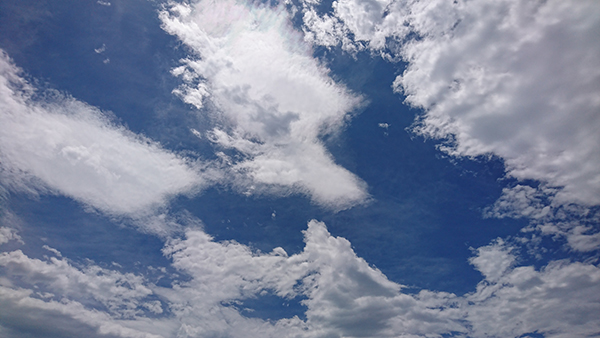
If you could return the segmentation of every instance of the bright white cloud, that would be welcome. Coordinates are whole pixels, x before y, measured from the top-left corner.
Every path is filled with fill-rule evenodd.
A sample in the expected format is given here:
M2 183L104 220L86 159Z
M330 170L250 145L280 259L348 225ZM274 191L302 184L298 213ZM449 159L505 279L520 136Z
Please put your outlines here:
M595 225L600 224L600 212L596 209L575 204L563 205L556 205L553 198L561 189L551 188L541 185L536 188L519 184L513 187L503 189L502 196L490 207L485 211L484 216L501 218L508 217L518 218L525 217L530 218L530 225L523 230L530 232L535 230L545 235L556 237L562 237L566 239L566 243L571 249L582 252L589 252L600 249L600 233Z
M365 184L350 172L336 164L319 139L323 135L334 132L343 127L349 113L356 109L360 99L328 77L328 70L312 57L310 46L302 42L302 36L291 27L287 13L283 7L272 8L265 5L228 1L211 2L199 1L192 4L172 4L160 14L164 30L176 36L197 54L181 61L185 64L173 70L173 74L182 78L186 84L175 91L186 102L201 109L209 100L215 109L204 108L203 113L211 114L216 127L209 133L210 140L226 149L241 153L242 157L228 157L227 161L236 177L235 183L247 193L269 192L283 194L298 192L309 195L316 203L335 209L342 209L364 201L367 197Z
M0 264L12 278L18 277L20 281L33 286L43 295L59 300L63 297L73 298L88 304L100 304L105 307L112 316L123 318L131 318L142 312L143 299L152 294L151 290L144 285L144 280L139 276L131 274L122 274L116 271L104 269L94 265L86 266L81 270L74 267L65 259L52 257L45 261L29 258L21 250L0 253ZM161 307L150 307L159 313L163 312Z
M149 313L160 314L164 310L159 301L151 299L152 291L143 277L129 273L122 273L100 267L91 263L78 269L66 259L60 259L53 257L42 260L29 258L21 250L0 253L0 265L3 269L0 281L0 332L7 337L21 337L25 334L32 336L45 336L51 333L66 337L80 337L84 335L91 337L113 337L152 338L172 336L176 328L173 324L163 319L154 319L144 316Z
M137 215L145 213L152 207L161 207L172 194L191 192L206 183L194 169L183 159L163 149L157 144L110 122L100 111L74 99L52 92L39 93L21 77L21 71L13 64L5 53L0 52L0 177L2 185L15 191L60 193L73 198L87 205L111 214L124 215Z
M574 202L590 205L600 204L600 132L600 67L600 46L596 43L600 27L600 6L595 1L555 1L541 2L519 1L476 1L449 6L446 2L433 4L423 12L413 12L410 22L415 31L422 39L406 44L401 54L410 63L407 69L394 83L397 90L405 92L407 103L426 109L426 113L415 129L418 133L437 138L451 138L453 142L444 149L453 154L467 156L494 154L505 159L508 174L519 179L539 180L551 186L562 187L555 195L557 203ZM443 10L452 13L450 22L432 20Z

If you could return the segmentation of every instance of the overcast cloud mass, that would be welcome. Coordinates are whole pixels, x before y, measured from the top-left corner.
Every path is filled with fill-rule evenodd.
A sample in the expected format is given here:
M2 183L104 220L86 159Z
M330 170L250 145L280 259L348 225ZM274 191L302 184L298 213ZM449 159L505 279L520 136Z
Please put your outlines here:
M0 1L0 337L592 337L600 335L600 49L600 4L594 1L379 1L375 0L209 1Z

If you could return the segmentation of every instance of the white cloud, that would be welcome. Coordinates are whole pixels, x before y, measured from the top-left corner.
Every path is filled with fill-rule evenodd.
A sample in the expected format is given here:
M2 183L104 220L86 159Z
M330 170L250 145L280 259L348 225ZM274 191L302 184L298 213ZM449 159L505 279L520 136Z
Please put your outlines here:
M596 42L600 31L600 7L596 1L537 1L513 0L491 1L413 1L339 0L332 3L332 14L317 15L315 3L308 0L304 5L304 29L309 42L328 46L339 45L351 52L367 49L381 53L388 60L404 59L408 67L393 83L394 89L406 96L405 102L424 111L413 127L413 131L424 136L441 140L440 149L452 155L472 157L493 155L504 159L507 175L520 181L535 180L541 182L537 188L521 184L504 189L502 197L484 214L495 217L529 217L533 228L544 234L564 236L572 250L591 251L600 249L600 233L591 223L597 223L598 213L589 208L600 204L600 103L600 45Z
M66 259L48 258L44 261L28 257L20 250L0 253L0 265L3 269L2 273L4 277L0 279L0 328L5 331L7 337L42 336L53 334L62 337L80 337L84 335L92 337L130 337L151 338L172 336L177 326L163 319L147 317L150 312L156 314L162 313L162 306L160 302L148 297L153 295L150 284L143 277L129 273L122 273L89 263L78 269Z
M476 337L484 336L503 337L520 337L527 333L540 333L547 337L588 337L598 333L600 329L597 316L600 311L600 270L597 266L575 262L557 261L549 264L538 272L531 266L523 266L504 271L501 277L493 280L487 279L479 284L476 292L465 296L472 305L468 307L468 319L473 328L472 335Z
M497 282L500 277L515 263L515 257L510 253L511 249L504 243L502 239L498 239L488 246L481 247L476 250L477 255L469 260L485 277L487 281Z
M600 204L600 145L600 119L597 113L600 108L600 48L596 42L600 27L600 7L595 1L555 1L541 2L519 1L476 1L451 5L446 2L433 3L421 12L413 11L410 21L412 29L423 39L411 41L403 47L402 55L409 63L407 70L395 80L394 86L406 95L406 102L425 109L426 113L414 130L420 134L437 138L451 138L452 142L444 149L450 153L462 156L497 155L505 160L508 174L519 179L541 180L550 186L563 187L555 195L557 203L577 202L586 205ZM434 21L442 10L451 21Z
M503 189L502 196L490 207L484 212L484 216L501 218L508 217L518 218L525 217L530 218L530 225L523 230L527 232L538 231L542 234L555 237L563 237L571 249L582 252L588 252L600 249L600 234L594 224L600 224L600 212L596 209L575 204L563 205L555 203L554 197L560 189L547 187L542 184L536 188L530 186L517 184L513 187Z
M0 264L11 279L0 278L0 327L7 327L16 332L26 332L25 322L34 317L53 328L51 320L59 318L64 332L90 332L90 336L103 334L121 337L204 337L209 336L256 337L438 337L446 333L472 337L499 336L520 336L534 331L550 337L584 336L600 331L596 318L600 308L600 269L595 265L564 261L552 262L538 271L530 266L517 266L514 248L499 240L479 249L470 261L485 276L474 292L459 296L443 292L423 290L417 294L403 294L401 285L390 281L378 270L356 255L347 239L331 236L322 222L310 221L304 234L306 246L302 252L289 256L281 247L265 254L234 241L216 242L201 230L187 230L185 238L169 240L164 249L165 255L172 259L173 267L188 276L169 287L157 287L141 275L119 272L89 264L78 268L65 258L32 259L19 250L0 254ZM243 300L262 297L266 292L285 298L304 297L306 321L296 317L274 320L244 317Z
M146 286L142 277L129 273L123 274L113 270L104 269L92 264L80 269L74 267L65 259L51 257L46 261L29 258L20 250L9 252L0 253L0 265L11 278L17 278L28 285L34 286L38 292L48 292L48 296L56 294L57 300L67 297L92 305L102 304L112 316L120 318L132 318L143 312L141 308L145 298L152 294L151 290ZM158 309L153 302L149 309Z
M110 214L121 215L138 215L147 213L151 207L161 207L174 194L193 192L207 182L186 160L161 148L158 144L112 123L97 109L71 98L52 92L38 92L21 77L21 71L13 65L5 53L0 53L0 177L2 184L9 189L33 193L42 192L59 193L73 198L87 205Z
M56 301L52 300L48 301L39 298L34 295L32 290L0 286L0 333L7 338L15 338L49 336L76 338L83 335L87 337L110 338L118 337L127 338L158 338L169 337L166 335L154 334L128 327L129 321L123 321L115 320L105 313L88 309L80 303L68 300ZM144 324L146 328L156 327L157 320L137 319L137 323L133 321L132 326Z
M282 7L272 8L265 5L237 3L233 1L208 2L201 1L190 4L172 4L160 14L164 29L177 37L197 54L181 61L185 64L173 70L173 74L182 78L185 84L174 92L186 102L211 115L216 126L210 133L211 141L230 151L241 153L243 158L229 157L232 170L237 177L236 184L248 193L266 192L284 194L295 192L307 194L317 203L336 209L342 209L364 201L368 197L365 184L350 172L336 164L319 139L323 135L342 129L349 113L356 109L360 99L328 77L328 70L312 57L310 46L302 42L302 36L291 27L287 13ZM214 106L211 112L205 105L208 99Z
M17 241L21 241L21 237L20 237L15 229L2 226L4 227L0 227L0 245L14 240Z
M600 140L600 119L597 113L600 108L600 47L596 42L600 29L600 6L594 1L560 1L534 2L522 0L490 1L486 0L468 1L401 2L369 0L339 0L333 2L333 14L318 16L311 2L306 3L304 21L308 41L329 46L351 39L352 49L369 48L408 62L408 69L394 81L394 89L406 94L406 102L426 111L413 130L425 136L452 140L441 149L458 156L476 156L493 154L505 160L508 174L521 180L530 179L542 181L551 186L563 188L555 195L557 203L575 202L590 205L600 204Z
M465 330L462 324L456 321L464 316L466 312L456 307L461 300L450 294L424 291L414 297L400 292L401 286L388 280L383 274L355 254L347 240L331 236L323 223L311 221L304 232L306 246L301 253L289 257L282 248L276 248L270 253L255 252L248 247L235 242L214 242L211 237L198 230L188 231L184 240L174 240L165 247L165 254L172 258L174 266L192 277L191 281L179 285L174 290L164 289L157 291L170 301L173 311L181 317L190 336L201 336L226 334L237 337L260 336L336 337L373 336L381 337L396 336L400 333L411 334L426 334ZM301 302L307 307L305 322L296 317L277 321L272 324L255 319L244 318L235 309L236 301L259 297L265 292L274 294L284 298L302 296L307 298ZM221 307L223 303L233 305L226 308Z

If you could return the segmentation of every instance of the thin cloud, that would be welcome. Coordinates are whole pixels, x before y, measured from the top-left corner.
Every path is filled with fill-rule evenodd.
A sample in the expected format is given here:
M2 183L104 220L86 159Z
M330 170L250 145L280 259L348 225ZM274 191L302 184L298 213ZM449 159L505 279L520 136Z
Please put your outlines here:
M151 208L164 206L170 196L181 193L189 193L203 186L206 181L186 160L161 148L158 144L112 123L97 109L71 98L55 93L39 93L21 77L21 71L14 65L3 51L0 58L0 150L2 184L7 188L16 191L35 193L59 193L73 198L87 205L109 214L134 216L152 213Z

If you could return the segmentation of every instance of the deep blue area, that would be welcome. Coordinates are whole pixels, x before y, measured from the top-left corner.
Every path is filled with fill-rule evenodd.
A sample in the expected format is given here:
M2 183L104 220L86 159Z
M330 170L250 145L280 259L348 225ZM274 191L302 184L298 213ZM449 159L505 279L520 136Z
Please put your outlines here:
M270 294L264 294L266 295L261 295L256 298L251 298L243 300L240 304L236 304L236 307L245 317L266 319L274 321L285 318L291 318L297 315L301 320L306 320L305 312L307 308L301 304L301 299L297 298L291 299L286 299Z

